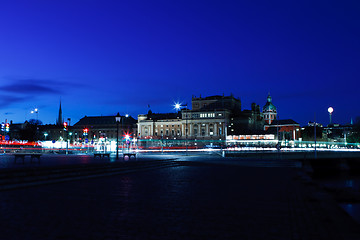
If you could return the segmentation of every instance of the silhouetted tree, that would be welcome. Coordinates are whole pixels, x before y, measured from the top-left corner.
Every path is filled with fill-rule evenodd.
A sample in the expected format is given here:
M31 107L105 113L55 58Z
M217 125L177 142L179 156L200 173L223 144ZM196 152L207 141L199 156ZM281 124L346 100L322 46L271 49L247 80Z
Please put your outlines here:
M39 140L39 136L41 136L39 130L39 126L43 124L42 123L40 120L34 119L30 119L30 120L24 123L24 125L23 129L21 129L19 133L21 141L22 140L35 141Z

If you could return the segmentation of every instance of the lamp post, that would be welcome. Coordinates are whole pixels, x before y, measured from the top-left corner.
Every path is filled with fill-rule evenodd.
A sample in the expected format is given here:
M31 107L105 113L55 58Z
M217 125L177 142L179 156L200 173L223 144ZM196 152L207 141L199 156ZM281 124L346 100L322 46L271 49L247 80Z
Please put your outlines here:
M38 118L38 108L35 108L35 109L31 111L31 115L32 114L36 113L36 131L35 136L36 134L35 138L37 139L38 135L38 129L39 131L38 123L39 125Z
M187 129L188 111L187 107L188 105L186 104L182 106L181 105L180 103L176 103L175 102L174 107L177 111L181 110L181 107L185 107L186 105L185 120L185 138L186 152L186 156L188 153L188 145L187 141L188 129Z
M125 114L125 118L123 117L121 120L121 125L123 129L122 132L124 135L124 119L127 121L126 119L129 117L129 114ZM128 137L130 133L129 125L128 122L125 122L125 123L127 127L127 132L125 132L125 140L127 135ZM127 148L128 143L127 145L128 141L126 139L125 143ZM122 143L123 153L124 151L124 146Z
M36 108L30 112L32 113L30 114L36 113L36 120L38 120L38 108Z
M329 117L330 121L329 124L332 124L332 114L334 110L332 107L329 107L328 109Z
M188 133L188 127L187 129L188 125L187 123L188 117L188 113L186 110L185 117L186 122L185 133L185 137L186 151L186 156L188 153L188 143L187 139Z
M317 144L316 135L317 135L316 130L316 125L317 127L316 120L316 112L314 115L314 145L315 143L314 148L314 155L315 159L317 159L317 155L316 142Z
M116 160L120 159L119 158L118 150L119 134L119 122L121 121L121 117L119 113L117 113L117 115L115 117L116 122L117 126L117 136L116 151Z

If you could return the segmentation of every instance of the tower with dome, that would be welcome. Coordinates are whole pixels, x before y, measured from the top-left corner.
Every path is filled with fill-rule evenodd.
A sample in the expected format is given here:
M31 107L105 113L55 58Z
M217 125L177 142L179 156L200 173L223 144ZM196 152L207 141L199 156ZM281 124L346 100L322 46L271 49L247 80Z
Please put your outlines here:
M271 124L273 121L277 119L277 110L273 103L272 102L272 98L270 94L268 94L267 101L263 108L263 115L264 119L267 124Z

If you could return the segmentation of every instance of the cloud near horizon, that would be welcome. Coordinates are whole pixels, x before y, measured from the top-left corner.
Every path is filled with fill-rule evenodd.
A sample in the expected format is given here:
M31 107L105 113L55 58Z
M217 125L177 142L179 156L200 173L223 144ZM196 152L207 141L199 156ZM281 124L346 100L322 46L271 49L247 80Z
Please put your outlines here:
M13 94L30 95L41 95L57 93L62 93L59 89L55 84L55 87L52 81L48 81L32 79L25 79L23 80L17 80L17 81L7 85L4 85L0 87L0 91L1 91Z
M6 95L3 95L0 99L0 109L4 109L16 103L25 102L25 101L29 101L29 98L27 97L22 97Z
M0 109L4 109L19 103L25 103L30 101L34 101L37 97L46 96L53 94L59 95L64 93L64 92L59 81L28 78L30 79L6 79L6 84L0 85L0 92L2 93L2 97L0 99Z

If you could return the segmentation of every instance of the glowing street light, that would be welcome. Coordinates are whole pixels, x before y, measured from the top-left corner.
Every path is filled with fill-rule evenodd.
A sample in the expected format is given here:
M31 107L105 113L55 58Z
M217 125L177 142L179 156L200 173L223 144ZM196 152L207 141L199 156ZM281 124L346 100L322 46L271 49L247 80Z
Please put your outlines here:
M131 135L127 134L125 136L126 141L129 141L130 140L130 136Z
M36 120L38 120L38 108L33 109L35 110L31 110L31 114L37 113L36 114Z
M332 107L329 107L328 109L330 121L329 125L330 124L332 123L332 114L334 110Z
M174 106L174 107L178 112L181 108L181 104L179 103L175 103Z

